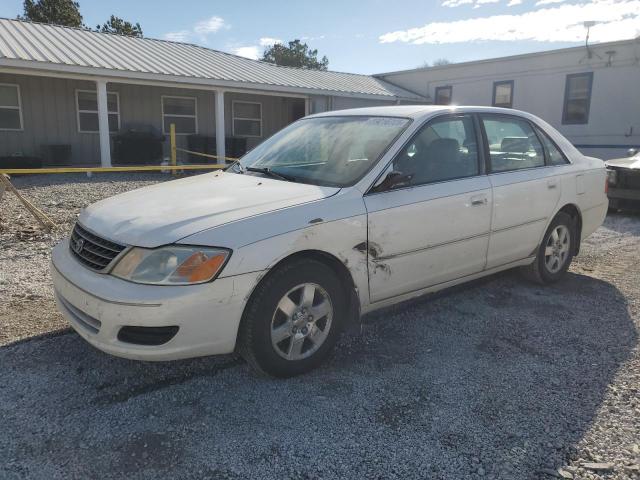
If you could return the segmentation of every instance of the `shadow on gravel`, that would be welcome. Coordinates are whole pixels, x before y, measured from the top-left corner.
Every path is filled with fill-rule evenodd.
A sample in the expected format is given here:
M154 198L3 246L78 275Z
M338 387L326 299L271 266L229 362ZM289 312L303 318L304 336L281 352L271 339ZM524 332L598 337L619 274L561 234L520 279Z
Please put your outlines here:
M539 471L559 466L574 454L574 447L594 419L611 380L639 340L623 295L611 284L575 273L556 286L543 288L524 283L516 274L508 273L369 316L360 335L344 336L329 364L311 374L286 381L259 378L249 373L243 362L231 356L158 364L122 360L99 353L74 334L0 347L0 450L3 454L0 477L5 478L346 478L547 478Z

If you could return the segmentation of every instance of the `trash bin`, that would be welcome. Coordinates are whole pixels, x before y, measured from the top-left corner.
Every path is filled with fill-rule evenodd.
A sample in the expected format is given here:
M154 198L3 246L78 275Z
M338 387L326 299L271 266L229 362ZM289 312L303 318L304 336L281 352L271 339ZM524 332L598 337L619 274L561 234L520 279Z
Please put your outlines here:
M65 166L71 164L71 144L49 144L42 146L44 160L48 165L57 166Z
M17 155L11 155L7 156L0 156L0 169L9 169L18 168L23 169L42 168L42 158L33 156Z
M164 136L157 133L150 129L146 130L130 129L119 132L114 138L114 157L118 163L127 164L157 164L162 160Z
M187 137L187 149L193 151L212 155L216 155L216 142L215 137L196 134L192 134ZM194 164L201 164L216 163L215 159L192 154L188 154L188 162Z

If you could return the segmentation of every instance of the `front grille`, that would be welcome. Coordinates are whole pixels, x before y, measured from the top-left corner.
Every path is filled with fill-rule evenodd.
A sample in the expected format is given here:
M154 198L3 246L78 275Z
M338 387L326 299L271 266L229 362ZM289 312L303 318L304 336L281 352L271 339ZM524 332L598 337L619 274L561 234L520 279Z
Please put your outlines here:
M624 188L640 189L640 171L628 171L620 169L618 172L618 185Z
M113 260L117 256L124 250L125 246L106 240L88 231L78 223L76 223L69 242L69 248L75 258L85 265L94 270L99 271L105 270Z

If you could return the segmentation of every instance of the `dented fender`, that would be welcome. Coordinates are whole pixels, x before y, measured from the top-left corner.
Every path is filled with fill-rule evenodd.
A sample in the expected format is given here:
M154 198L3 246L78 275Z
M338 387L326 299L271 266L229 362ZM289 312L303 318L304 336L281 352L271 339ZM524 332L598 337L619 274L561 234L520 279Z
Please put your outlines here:
M232 255L220 276L222 278L253 272L266 272L285 259L297 253L305 251L318 251L335 257L349 270L354 284L358 291L361 305L368 302L368 282L367 249L363 251L353 247L367 242L367 216L361 192L356 189L343 189L338 194L322 200L279 210L233 222L200 232L182 239L180 243L195 245L210 245L226 247L232 249ZM260 275L256 283L264 276Z

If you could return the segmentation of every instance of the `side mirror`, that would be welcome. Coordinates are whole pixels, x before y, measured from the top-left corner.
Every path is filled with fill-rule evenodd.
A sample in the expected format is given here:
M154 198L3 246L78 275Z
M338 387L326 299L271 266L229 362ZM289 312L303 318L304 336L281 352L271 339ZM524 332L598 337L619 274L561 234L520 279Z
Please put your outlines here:
M404 174L401 172L395 170L388 173L384 180L373 188L373 192L379 192L388 190L409 185L413 176L412 174Z
M639 150L635 148L630 148L629 150L628 148L627 154L630 158L631 157L635 156L638 152Z

